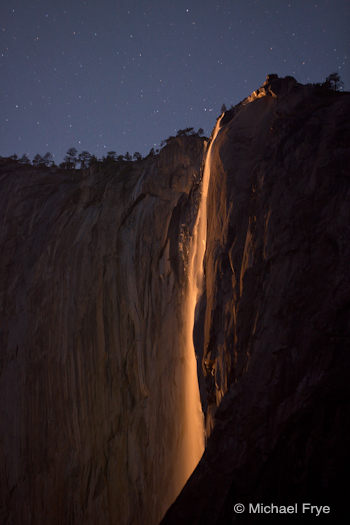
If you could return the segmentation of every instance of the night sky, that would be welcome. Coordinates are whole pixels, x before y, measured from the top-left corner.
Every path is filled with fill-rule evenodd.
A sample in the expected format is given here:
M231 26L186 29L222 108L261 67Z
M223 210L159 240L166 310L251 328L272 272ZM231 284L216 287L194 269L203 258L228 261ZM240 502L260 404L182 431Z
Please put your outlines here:
M350 90L350 0L152 0L0 0L0 69L1 81L0 116L0 156L26 153L32 158L37 153L52 152L59 163L69 147L74 146L79 151L86 150L102 158L110 149L120 154L138 151L144 154L182 127L204 128L205 134L210 134L223 102L228 106L237 103L262 84L267 74L292 75L302 83L323 81L331 72L339 72L346 90Z

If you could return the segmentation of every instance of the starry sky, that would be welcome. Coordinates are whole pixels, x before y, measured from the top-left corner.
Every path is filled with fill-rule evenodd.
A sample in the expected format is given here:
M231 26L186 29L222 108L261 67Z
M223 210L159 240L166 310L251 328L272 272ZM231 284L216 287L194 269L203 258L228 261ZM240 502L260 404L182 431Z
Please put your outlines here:
M202 128L209 136L223 103L228 107L239 102L262 84L267 74L292 75L301 83L323 81L332 71L340 74L346 90L350 90L350 0L44 0L0 0L0 156L27 153L31 159L37 153L53 152L56 162L60 162L69 147L76 147L78 151L86 150L101 157L111 150L121 154L138 151L143 155L179 129L187 127Z

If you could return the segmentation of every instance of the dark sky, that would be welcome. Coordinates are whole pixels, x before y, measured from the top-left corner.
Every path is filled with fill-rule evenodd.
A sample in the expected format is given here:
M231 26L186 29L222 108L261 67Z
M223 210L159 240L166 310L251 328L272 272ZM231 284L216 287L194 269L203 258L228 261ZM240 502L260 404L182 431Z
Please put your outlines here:
M138 151L144 154L178 129L190 126L203 129L209 135L222 104L234 105L261 85L267 73L295 76L302 83L322 81L331 72L338 71L348 91L350 87L349 57L350 53L350 0L144 0L0 0L0 65L1 85L0 112L0 155L44 153L51 150L58 162L70 146L89 151L100 157L113 149L119 154Z

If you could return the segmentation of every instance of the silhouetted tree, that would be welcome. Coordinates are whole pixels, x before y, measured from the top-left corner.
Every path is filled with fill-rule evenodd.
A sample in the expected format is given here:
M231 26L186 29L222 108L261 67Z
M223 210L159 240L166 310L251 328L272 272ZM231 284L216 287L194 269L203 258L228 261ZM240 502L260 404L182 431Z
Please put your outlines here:
M70 147L72 148L69 148L64 159L65 162L67 166L67 169L75 169L76 163L78 162L77 153L77 149L74 147Z
M227 111L227 108L225 104L222 104L221 108L220 112L221 110L221 114Z
M91 154L87 151L83 151L79 154L78 159L79 163L80 161L80 168L82 169L86 169L89 165L89 163L91 158Z
M97 166L98 166L99 162L98 158L94 155L91 155L89 160L88 163L89 168L93 168Z
M32 162L33 166L37 167L42 166L44 165L44 161L42 156L40 154L36 154L34 157Z
M18 158L18 155L16 154L14 154L9 157L9 158L13 160L16 160L17 162Z
M198 135L201 136L205 133L204 132L203 128L199 128L197 132Z
M152 147L149 152L147 156L148 157L154 157L155 153L155 151L153 147Z
M132 159L132 158L129 152L126 152L125 156L124 157L126 161L131 161Z
M124 155L118 155L117 157L117 161L120 162L124 161L125 159Z
M187 128L178 130L176 136L184 136L193 135L195 132L193 127L189 127Z
M343 82L341 80L340 75L336 72L334 72L327 76L326 80L323 85L323 86L333 90L335 91L339 91L343 86Z
M109 151L107 154L107 159L111 161L116 161L117 155L115 151Z
M43 157L43 164L48 167L51 167L54 163L52 154L49 152L47 152Z
M30 164L30 160L28 156L25 154L23 154L21 158L20 157L19 162L22 164L26 164L26 165Z
M138 161L142 160L142 156L139 152L135 152L133 155L133 159L136 161Z
M105 166L109 167L113 167L117 160L117 155L115 151L109 151L106 156L102 158L102 162Z

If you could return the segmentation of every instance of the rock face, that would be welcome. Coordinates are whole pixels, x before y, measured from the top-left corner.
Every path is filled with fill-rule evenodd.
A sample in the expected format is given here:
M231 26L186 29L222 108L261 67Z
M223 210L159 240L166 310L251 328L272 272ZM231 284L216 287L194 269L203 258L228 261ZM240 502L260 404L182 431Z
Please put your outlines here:
M200 197L200 180L207 145L199 137L179 137L171 140L158 156L140 162L121 164L115 172L85 174L54 173L0 160L1 323L0 390L0 522L6 524L66 524L157 525L190 475L183 467L188 449L188 426L183 419L187 398L186 388L187 361L183 336L190 245ZM254 515L233 516L233 504L253 502L290 504L301 501L333 506L342 491L339 476L347 472L349 401L348 387L350 302L350 195L349 186L350 96L315 86L301 86L291 77L281 79L272 74L257 91L222 117L220 130L211 149L207 244L205 260L205 291L199 303L194 330L202 404L206 413L207 445L205 454L181 493L163 518L162 524L220 524L256 522ZM336 521L337 506L330 515Z
M349 392L350 276L348 266L350 258L350 95L327 92L319 87L298 85L290 76L283 80L272 76L261 88L224 116L221 130L213 146L208 208L208 228L206 262L206 296L203 300L201 322L204 327L202 347L207 399L207 431L211 433L204 456L176 502L168 512L162 524L207 524L252 523L256 520L284 522L285 516L234 514L233 504L255 502L287 504L306 501L331 506L332 520L340 519L340 503L346 489L341 479L348 479ZM293 518L309 520L310 514Z
M182 487L191 472L183 472L182 465L186 447L186 435L181 418L184 402L185 358L182 345L183 309L188 242L196 213L193 187L198 186L205 141L196 137L176 138L153 159L123 164L116 173L85 175L39 171L2 161L1 188L1 292L2 316L0 387L0 482L1 504L0 523L5 524L157 524Z

